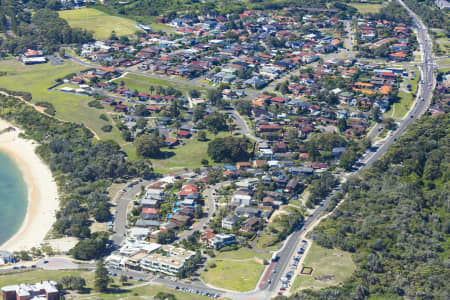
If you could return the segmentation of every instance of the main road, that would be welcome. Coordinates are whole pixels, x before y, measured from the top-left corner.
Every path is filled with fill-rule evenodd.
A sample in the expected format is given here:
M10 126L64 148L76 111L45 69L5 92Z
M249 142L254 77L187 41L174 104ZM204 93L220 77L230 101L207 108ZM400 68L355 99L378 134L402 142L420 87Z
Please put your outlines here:
M425 113L431 102L434 88L436 83L434 73L432 43L427 28L416 14L405 5L402 0L398 0L401 5L405 7L413 19L413 23L417 30L417 35L422 56L421 71L421 81L415 103L403 119L394 133L389 137L385 141L375 152L368 152L366 156L362 161L363 165L360 169L364 169L369 167L377 160L386 153L389 148L400 136L404 134L410 124ZM323 202L306 221L301 230L294 232L289 240L285 244L283 250L279 253L280 259L277 265L278 272L271 276L272 282L267 288L272 296L276 293L280 278L286 273L289 263L294 255L299 238L302 234L311 229L322 214L332 198L342 185L339 185ZM355 174L360 170L356 170Z

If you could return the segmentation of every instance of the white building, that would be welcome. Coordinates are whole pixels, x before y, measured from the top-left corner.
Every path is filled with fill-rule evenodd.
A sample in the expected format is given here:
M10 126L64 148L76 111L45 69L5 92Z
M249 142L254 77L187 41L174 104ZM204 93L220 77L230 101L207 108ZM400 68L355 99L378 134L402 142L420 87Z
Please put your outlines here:
M186 262L195 256L195 252L181 248L177 248L173 246L169 245L163 245L158 253L153 253L140 260L140 265L142 269L154 272L158 272L163 273L174 276L182 270Z

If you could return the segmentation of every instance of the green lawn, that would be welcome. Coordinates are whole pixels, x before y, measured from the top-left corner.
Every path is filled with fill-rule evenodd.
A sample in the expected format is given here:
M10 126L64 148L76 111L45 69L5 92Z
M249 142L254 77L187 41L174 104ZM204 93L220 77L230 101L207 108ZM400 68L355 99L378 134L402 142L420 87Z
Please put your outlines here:
M194 136L189 139L185 140L185 145L178 145L172 149L164 148L162 150L168 157L164 159L150 159L155 170L156 171L162 173L166 173L185 168L197 168L202 166L201 161L203 159L208 159L211 165L212 161L207 154L208 141L202 142L197 140L195 133ZM134 146L128 144L124 149L128 154L131 159L136 157ZM229 134L228 132L220 132L216 137L223 137ZM215 138L212 134L208 133L207 136L210 140Z
M267 259L271 258L271 253L267 252L266 253L262 253L256 252L248 248L240 248L240 249L233 251L217 252L216 255L216 259L222 260L229 259L251 259L255 257L263 258L267 260Z
M249 291L254 289L261 275L264 270L265 266L255 262L252 258L247 260L240 260L236 261L230 260L213 260L207 267L208 271L201 271L201 277L203 281L220 288L244 292L245 291ZM209 267L211 263L215 263L217 267L213 268Z
M64 65L54 66L49 63L29 66L25 66L17 61L0 61L0 71L5 71L9 74L0 77L0 87L11 90L31 92L33 97L32 102L47 101L53 104L56 110L56 117L66 121L81 123L95 131L102 139L112 139L120 143L124 142L123 141L117 128L114 128L112 132L106 133L101 130L101 127L110 123L99 119L99 115L106 111L88 107L87 103L93 99L87 96L74 95L60 92L49 91L46 89L55 83L54 79L61 78L71 73L76 73L86 68L67 60Z
M60 17L68 21L69 25L72 27L85 29L93 32L96 39L106 39L110 37L112 31L114 30L117 36L124 36L133 34L139 30L136 26L136 22L130 19L109 15L96 9L90 8L82 8L84 9L68 10L59 12Z
M22 283L36 283L42 280L52 280L56 281L62 277L72 275L82 276L86 281L89 286L89 282L92 281L94 274L91 272L78 270L76 271L57 271L35 270L37 271L32 271L18 272L13 274L9 273L0 273L0 287L7 285L12 285Z
M144 92L149 93L149 88L151 85L156 86L172 87L179 90L183 92L188 92L195 89L205 94L206 90L187 83L186 84L178 82L173 82L173 81L156 78L132 74L127 74L127 75L117 80L117 83L123 81L128 88L132 90L137 90L140 92Z
M357 9L358 11L359 12L363 14L372 13L376 13L380 11L380 9L385 5L381 4L377 4L363 3L347 3L351 6Z
M390 109L385 114L385 116L390 117L397 119L402 119L414 103L415 97L413 94L417 93L418 83L420 75L418 68L410 68L416 74L415 78L412 78L408 83L411 87L411 93L407 93L401 90L399 91L398 95L400 98L400 100L392 105Z
M161 285L149 285L133 288L126 285L122 286L117 277L110 277L115 281L109 286L113 288L107 293L97 293L93 290L90 290L92 294L88 294L81 296L77 296L76 299L98 299L100 298L105 300L114 299L148 299L149 296L153 296L160 292L164 292L174 294L178 300L182 300L211 299L207 297L180 292L170 289L168 289ZM78 270L64 271L55 271L35 270L10 274L0 273L0 287L22 283L36 283L42 280L50 280L57 281L64 276L82 276L86 281L88 288L93 288L94 284L94 272ZM128 285L137 285L141 284L140 282L130 281Z
M186 293L166 288L161 285L146 285L141 287L131 288L127 288L126 286L119 291L115 293L108 293L94 294L87 296L77 297L77 299L95 299L112 300L117 299L138 300L151 299L159 292L163 292L172 294L179 300L203 300L212 299L208 297L195 294Z
M295 280L291 288L292 293L302 289L319 289L340 284L349 279L356 268L356 266L353 261L350 253L337 249L327 249L319 246L315 243L313 243L302 266L311 267L313 268L312 275L298 275Z
M443 66L450 66L450 58L445 58L447 59L444 59L437 61L438 65Z

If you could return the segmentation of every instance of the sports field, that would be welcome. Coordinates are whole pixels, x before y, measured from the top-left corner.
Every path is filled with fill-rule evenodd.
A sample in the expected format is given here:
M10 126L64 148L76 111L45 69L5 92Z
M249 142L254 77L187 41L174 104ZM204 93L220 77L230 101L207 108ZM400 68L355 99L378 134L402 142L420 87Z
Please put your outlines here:
M88 107L87 103L93 99L91 97L51 91L46 89L55 84L55 79L64 77L66 75L79 72L86 68L68 61L62 65L54 66L49 63L36 65L26 66L16 60L0 61L0 72L7 72L7 76L0 76L0 87L12 90L30 92L33 98L32 103L43 101L51 102L56 110L56 117L62 120L79 123L82 123L94 131L101 139L113 139L120 143L123 141L117 128L108 133L102 131L101 127L110 123L102 120L98 117L106 111Z
M94 37L98 39L106 39L110 37L112 31L114 30L117 36L123 36L133 34L139 30L136 26L136 22L130 19L109 15L96 9L90 8L81 8L83 9L69 10L59 12L60 17L68 21L69 25L72 27L85 29L94 33Z

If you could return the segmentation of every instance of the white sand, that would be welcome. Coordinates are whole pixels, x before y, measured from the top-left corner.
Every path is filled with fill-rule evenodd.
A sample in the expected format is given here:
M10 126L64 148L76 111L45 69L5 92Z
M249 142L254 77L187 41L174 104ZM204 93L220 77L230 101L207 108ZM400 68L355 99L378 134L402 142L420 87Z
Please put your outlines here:
M0 134L0 150L10 156L18 165L23 175L28 187L28 204L26 216L19 231L10 239L2 245L0 245L0 249L10 251L27 250L33 247L39 247L55 221L55 213L58 208L58 198L57 187L50 170L46 164L41 160L35 152L36 145L33 141L20 138L18 136L21 130L16 127L16 130ZM10 123L0 120L0 131L8 127L13 127Z

